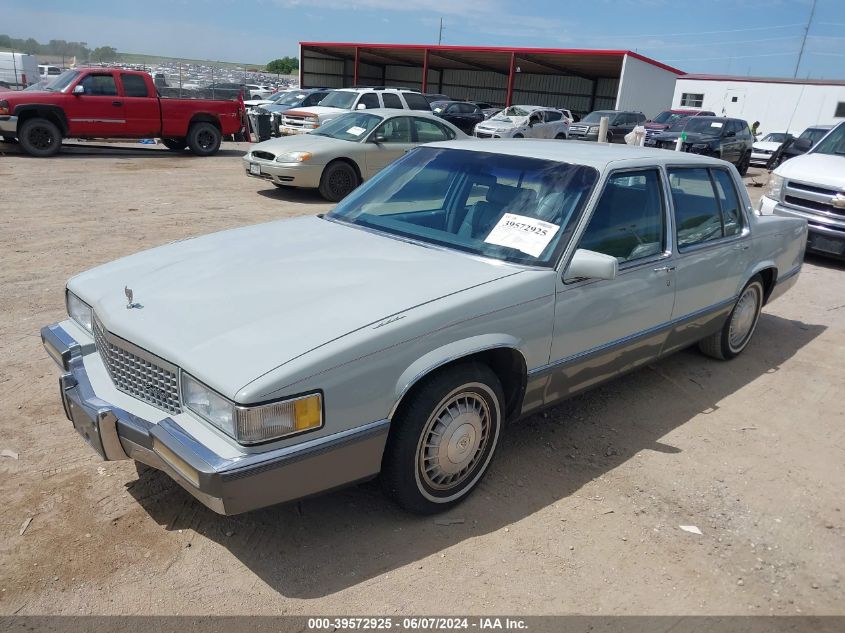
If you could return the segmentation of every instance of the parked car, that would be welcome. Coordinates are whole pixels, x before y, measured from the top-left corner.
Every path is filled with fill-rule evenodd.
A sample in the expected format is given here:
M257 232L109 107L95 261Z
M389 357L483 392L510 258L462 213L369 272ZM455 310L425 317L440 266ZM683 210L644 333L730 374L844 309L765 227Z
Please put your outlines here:
M485 120L485 116L481 108L474 103L454 101L436 101L431 104L432 112L437 116L451 123L462 131L468 134L472 134L475 127L480 122Z
M501 106L497 106L486 102L475 101L471 101L471 103L477 106L481 109L484 114L485 119L488 119L499 112L503 109Z
M513 105L503 110L489 119L476 125L473 135L479 138L533 138L564 139L568 138L570 127L569 121L560 110L529 105Z
M683 120L698 116L715 116L715 112L702 110L676 109L661 111L654 119L649 119L644 123L645 131L645 144L650 145L649 141L657 133L667 130L674 125L678 124Z
M845 257L845 123L840 123L804 154L791 159L777 167L772 174L760 202L759 210L761 214L800 218L807 221L809 230L807 247L809 251L840 258Z
M818 125L806 128L797 138L792 138L780 146L769 162L769 168L775 168L787 160L804 154L808 151L834 127L831 125Z
M247 99L243 101L248 110L258 107L272 104L289 94L292 91L280 91L271 94L267 97L258 99Z
M431 113L430 104L421 93L404 89L382 88L351 88L333 90L321 100L318 106L304 107L288 110L283 114L279 132L284 135L308 133L347 111L384 108L414 110Z
M443 512L467 497L483 478L509 423L697 342L703 353L726 361L744 352L753 336L762 307L797 282L807 234L804 219L756 216L736 169L714 158L645 148L505 140L485 142L465 140L432 144L412 150L347 197L329 213L260 224L164 245L79 274L67 283L68 319L41 329L45 349L61 368L60 395L67 415L88 444L105 460L133 459L163 471L214 512L231 514L288 501L380 475L385 491L406 509L422 513Z
M762 139L753 143L752 148L752 152L750 161L752 165L767 166L774 156L784 143L789 143L793 138L791 134L784 132L772 132L763 137Z
M280 128L282 121L283 113L289 110L301 108L305 108L318 105L331 91L331 89L320 88L289 91L272 103L260 106L260 110L271 113L272 119L272 126L273 132L276 136L280 136Z
M253 145L243 159L243 166L247 175L265 179L278 187L318 188L321 195L329 201L337 202L345 197L362 182L370 178L409 150L420 144L446 140L466 138L460 129L430 113L383 109L350 112L339 116L307 135L286 136Z
M38 67L40 77L42 80L51 78L59 75L63 72L61 68L55 65L39 64Z
M657 148L674 149L678 138L682 137L682 151L711 156L733 163L741 175L745 175L750 164L753 141L753 137L747 122L743 120L723 117L697 117L681 121L667 131L653 136L652 141Z
M248 84L244 84L244 94L248 99L252 100L267 99L274 91L272 87L264 85Z
M31 155L38 157L50 157L59 151L63 138L160 138L170 150L181 151L188 147L197 155L206 156L217 153L223 135L234 134L242 129L243 110L238 101L160 98L149 73L111 68L88 68L65 71L42 91L4 94L0 104L0 136L17 137L22 148Z
M632 131L634 127L644 124L646 117L641 112L609 110L592 111L578 122L570 125L569 138L574 140L597 141L602 117L608 117L607 142L625 143L624 136Z

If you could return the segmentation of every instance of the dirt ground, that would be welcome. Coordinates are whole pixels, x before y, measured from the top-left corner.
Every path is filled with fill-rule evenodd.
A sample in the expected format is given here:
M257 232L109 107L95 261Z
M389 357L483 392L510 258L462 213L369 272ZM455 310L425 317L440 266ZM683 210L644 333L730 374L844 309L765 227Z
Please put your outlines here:
M764 309L755 338L740 359L724 364L687 350L510 428L479 491L444 517L409 517L381 496L374 482L294 504L228 518L215 515L156 470L138 474L132 462L100 462L65 419L57 392L58 370L41 347L39 328L64 317L63 286L72 274L144 248L224 228L323 211L330 207L313 192L283 191L244 175L239 162L245 145L229 145L216 157L203 159L138 145L96 147L84 143L49 161L27 158L14 145L0 144L0 446L19 455L0 459L0 614L765 614L845 614L845 265L820 258L809 258L793 291ZM680 530L681 525L698 526L701 536Z

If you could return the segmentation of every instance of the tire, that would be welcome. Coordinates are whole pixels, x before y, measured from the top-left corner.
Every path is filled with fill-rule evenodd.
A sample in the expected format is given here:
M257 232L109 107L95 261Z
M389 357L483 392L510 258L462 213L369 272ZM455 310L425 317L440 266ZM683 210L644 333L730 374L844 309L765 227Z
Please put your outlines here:
M717 332L699 342L699 348L705 355L721 360L730 360L736 357L745 349L752 337L759 319L764 297L764 290L762 278L758 274L743 289L723 327Z
M356 170L350 164L343 161L335 161L327 166L324 170L320 180L319 191L322 197L331 202L338 202L344 198L360 184Z
M515 139L519 139L524 138L523 134L519 133L515 134L514 134L513 138Z
M555 137L555 139L560 140L566 140L566 135L562 133L558 133Z
M29 154L35 157L49 157L58 153L61 147L62 133L55 124L47 119L37 117L28 119L22 124L19 130L18 139L24 150Z
M498 443L504 409L504 398L501 385L495 373L482 363L467 362L440 371L425 379L410 395L392 422L382 464L381 482L386 494L408 511L420 514L431 514L444 511L458 504L469 495L486 473Z
M175 152L181 152L186 148L188 144L186 138L160 138L162 144L168 149Z
M751 153L747 151L740 160L739 164L737 165L737 169L740 175L744 177L747 173L750 165L750 161Z
M202 156L209 156L215 154L219 149L222 138L220 130L212 124L207 122L198 122L191 125L189 129L187 140L187 145L195 155Z
M609 143L613 143L613 134L609 129L607 132L606 138L606 142Z

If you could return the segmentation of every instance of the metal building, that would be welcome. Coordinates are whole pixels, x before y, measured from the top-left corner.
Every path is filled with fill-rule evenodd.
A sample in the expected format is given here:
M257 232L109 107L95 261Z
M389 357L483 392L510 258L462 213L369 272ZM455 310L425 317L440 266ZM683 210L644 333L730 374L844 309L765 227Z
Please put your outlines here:
M789 132L797 134L812 125L831 125L845 120L845 80L818 80L690 74L678 77L671 106L681 108L701 108L722 115L744 119L750 123L760 121L760 133L777 132Z
M628 50L598 50L444 46L300 42L300 83L301 87L401 86L429 93L445 94L454 99L481 101L499 105L522 104L562 107L580 115L598 109L628 109L640 111L650 117L670 106L676 78L683 72Z

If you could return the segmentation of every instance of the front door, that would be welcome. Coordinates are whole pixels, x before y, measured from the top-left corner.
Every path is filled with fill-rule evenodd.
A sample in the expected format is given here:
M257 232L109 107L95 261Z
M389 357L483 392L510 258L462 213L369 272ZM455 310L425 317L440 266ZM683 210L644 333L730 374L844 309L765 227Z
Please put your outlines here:
M161 133L160 106L156 94L150 94L147 82L139 75L121 73L120 78L123 91L124 110L126 121L126 136L141 138L155 138Z
M610 175L590 220L578 243L579 248L615 256L619 262L619 274L614 280L584 280L568 283L559 278L557 284L554 332L544 401L551 402L573 394L622 372L647 363L659 355L669 330L675 292L665 188L659 169L619 170Z
M114 74L110 72L93 72L84 76L77 84L82 86L85 91L81 94L71 94L72 98L66 100L65 112L68 120L69 136L98 137L120 136L124 134L126 123L123 99L119 94Z
M411 117L401 116L387 119L373 131L368 141L368 149L366 156L367 178L371 177L415 146Z

